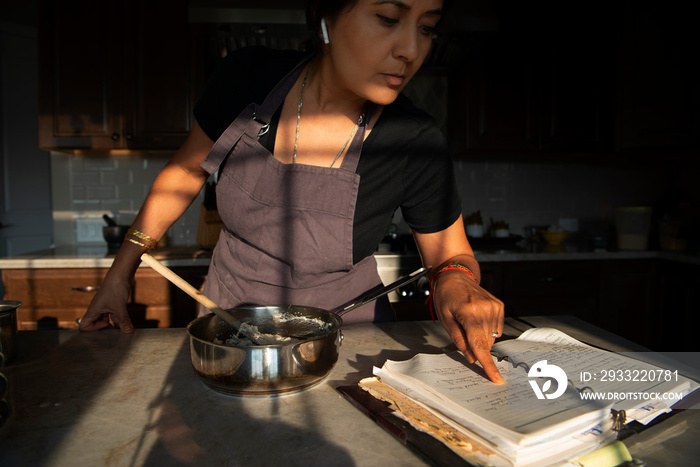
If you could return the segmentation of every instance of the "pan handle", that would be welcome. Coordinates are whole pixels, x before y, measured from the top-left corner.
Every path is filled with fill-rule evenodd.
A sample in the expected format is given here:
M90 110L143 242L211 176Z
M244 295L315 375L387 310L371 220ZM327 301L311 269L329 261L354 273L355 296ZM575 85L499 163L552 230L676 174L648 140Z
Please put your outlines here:
M341 316L350 311L361 306L371 302L403 286L413 282L426 274L430 271L430 268L421 268L400 278L396 281L365 296L361 299L344 304L335 308L330 312Z

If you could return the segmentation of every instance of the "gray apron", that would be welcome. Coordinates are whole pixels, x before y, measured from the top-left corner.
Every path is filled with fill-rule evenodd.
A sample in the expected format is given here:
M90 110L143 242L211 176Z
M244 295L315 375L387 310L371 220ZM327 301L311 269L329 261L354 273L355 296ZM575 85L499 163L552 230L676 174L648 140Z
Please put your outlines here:
M224 309L245 305L285 305L290 304L330 309L352 300L381 285L375 258L371 255L353 266L353 222L360 177L356 172L365 133L366 117L356 133L340 167L336 169L299 164L285 164L276 159L257 139L267 130L270 121L301 73L303 61L275 86L260 107L253 102L235 119L215 143L201 166L210 174L221 168L216 193L219 213L224 225L214 251L203 293ZM385 297L344 315L344 323L394 320L394 313Z

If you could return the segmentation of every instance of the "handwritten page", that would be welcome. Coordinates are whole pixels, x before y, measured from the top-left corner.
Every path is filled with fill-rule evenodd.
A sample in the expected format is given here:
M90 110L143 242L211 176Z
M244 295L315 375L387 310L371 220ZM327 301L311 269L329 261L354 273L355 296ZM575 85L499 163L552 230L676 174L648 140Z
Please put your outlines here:
M524 370L541 359L558 366L565 371L570 384L575 388L612 396L613 408L617 410L633 411L642 407L648 407L643 413L647 417L654 406L660 410L667 410L669 405L668 401L644 399L643 394L676 392L686 394L691 388L690 381L669 371L627 356L595 348L579 341L558 330L549 328L534 328L525 332L517 339L498 342L492 348L492 353L500 357L506 357L514 365L522 364Z

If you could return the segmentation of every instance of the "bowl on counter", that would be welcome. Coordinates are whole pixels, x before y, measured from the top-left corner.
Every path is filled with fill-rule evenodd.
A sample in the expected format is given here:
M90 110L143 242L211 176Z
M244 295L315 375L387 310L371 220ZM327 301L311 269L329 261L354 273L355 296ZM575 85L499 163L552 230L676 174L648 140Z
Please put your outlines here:
M554 246L561 245L568 236L569 232L565 230L558 231L540 230L540 234L548 245L552 245Z

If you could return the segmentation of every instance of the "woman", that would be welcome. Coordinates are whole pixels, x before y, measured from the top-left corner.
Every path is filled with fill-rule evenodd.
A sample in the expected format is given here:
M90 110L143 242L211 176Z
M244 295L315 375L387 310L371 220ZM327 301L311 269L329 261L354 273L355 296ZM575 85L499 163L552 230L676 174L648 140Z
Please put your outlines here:
M90 331L110 326L110 318L124 332L134 332L125 307L139 258L186 210L210 175L218 170L217 196L219 212L225 225L213 254L204 293L225 309L244 304L299 304L329 309L355 298L380 284L373 255L398 206L412 229L424 265L431 268L433 309L457 346L471 362L478 360L493 381L503 382L488 352L503 326L503 303L478 286L479 268L465 234L451 161L443 139L432 121L399 94L424 61L442 11L443 0L315 0L308 5L308 20L317 32L315 53L309 56L259 48L242 50L229 56L220 67L195 109L196 122L187 141L160 173L97 295L81 321L80 330ZM361 320L383 321L392 317L385 303L377 302L346 315L346 322Z

